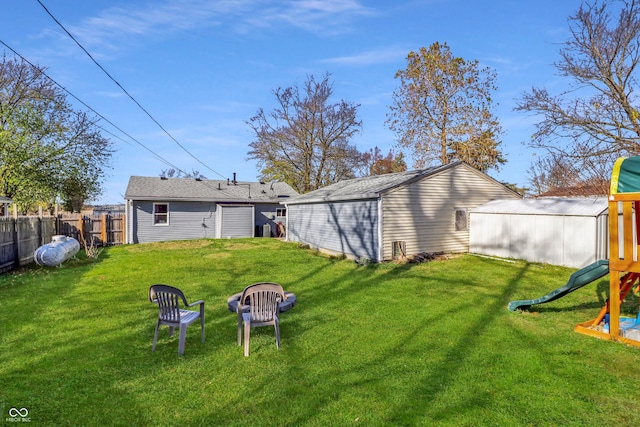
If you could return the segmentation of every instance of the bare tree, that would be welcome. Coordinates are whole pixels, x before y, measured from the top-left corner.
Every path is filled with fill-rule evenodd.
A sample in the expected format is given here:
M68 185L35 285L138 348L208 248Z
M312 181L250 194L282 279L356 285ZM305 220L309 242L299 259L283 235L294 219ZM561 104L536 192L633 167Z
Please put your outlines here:
M551 193L565 196L608 195L610 170L615 160L612 156L597 156L586 158L581 162L577 162L572 158L554 152L550 152L543 156L535 158L528 170L529 180L531 186L530 191L533 195L538 195Z
M532 88L531 92L523 94L515 110L530 112L541 118L529 145L544 150L555 158L562 156L576 168L579 180L584 182L608 180L614 159L619 156L640 154L639 98L637 92L637 68L640 57L640 3L635 0L598 0L590 2L585 2L569 20L571 37L560 50L560 60L554 64L561 76L571 79L566 89L554 96L544 88Z
M427 49L423 47L417 52L410 52L407 57L407 68L396 73L395 77L400 79L400 86L393 94L394 101L387 119L387 126L397 134L399 149L408 149L412 155L414 167L422 168L434 164L446 164L454 160L462 160L483 171L498 167L506 162L500 149L499 137L502 132L500 124L491 111L494 106L492 94L496 89L494 72L487 68L479 68L478 60L468 61L454 56L447 45L436 42Z
M190 172L186 172L182 170L178 170L174 168L165 169L161 170L160 177L173 178L187 178L208 179L198 171L194 169Z
M329 80L330 74L326 73L319 82L312 75L307 78L301 91L297 86L276 89L273 93L279 106L267 114L262 108L258 110L257 114L246 122L255 133L255 140L250 144L249 159L257 160L261 178L267 180L280 180L288 183L300 193L308 192L344 179L353 178L363 162L362 155L349 141L363 126L356 116L359 105L342 100L334 104L328 103L333 91L333 87Z

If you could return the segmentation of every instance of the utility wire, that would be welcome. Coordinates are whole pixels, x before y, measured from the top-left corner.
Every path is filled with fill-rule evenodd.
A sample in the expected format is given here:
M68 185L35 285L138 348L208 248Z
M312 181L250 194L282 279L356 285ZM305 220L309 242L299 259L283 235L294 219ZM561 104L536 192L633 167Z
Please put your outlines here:
M93 57L64 26L47 8L42 2L41 0L37 0L38 2L46 12L62 29L89 57L109 78L160 128L166 135L195 160L211 171L224 179L224 176L211 168L195 156L188 150L165 129L141 104L101 65L96 61Z
M82 104L84 106L108 123L123 134L151 153L156 158L167 165L181 172L186 173L179 168L168 161L119 127L83 101L47 74L42 68L38 67L28 60L5 42L0 39L0 43L35 69L42 73L46 77L72 97ZM110 132L106 131L124 142L127 142ZM107 130L99 126L102 130Z
M186 174L188 173L176 166L152 150L115 124L75 95L47 74L42 68L35 65L14 49L2 40L0 38L0 43L36 70L41 73L52 82L95 114L142 147L148 151L157 159L181 173ZM128 144L124 139L94 122L96 126L113 136ZM202 182L205 186L218 191L225 191L225 188L216 187L204 180Z

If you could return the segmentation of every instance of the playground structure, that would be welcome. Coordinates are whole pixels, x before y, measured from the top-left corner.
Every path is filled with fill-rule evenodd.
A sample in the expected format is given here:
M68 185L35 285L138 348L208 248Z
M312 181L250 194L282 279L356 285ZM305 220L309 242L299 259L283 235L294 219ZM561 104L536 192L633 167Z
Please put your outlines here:
M529 300L510 301L508 308L513 311L519 308L527 309L532 305L550 302L566 295L609 274L609 297L596 318L576 325L574 330L583 334L640 347L640 314L633 318L621 317L621 304L634 288L638 292L640 280L640 261L638 257L638 245L640 241L640 156L618 159L614 165L610 187L608 202L609 240L609 260L600 260L575 272L565 285L540 298Z
M625 321L625 326L631 326L631 329L621 328L621 304L633 288L637 288L640 276L640 261L638 257L638 244L640 240L640 157L618 158L613 168L608 205L609 235L609 298L595 319L576 325L575 330L580 333L604 339L617 341L636 346L640 346L640 334L631 334L637 325L633 322ZM608 316L608 320L602 329L598 327Z

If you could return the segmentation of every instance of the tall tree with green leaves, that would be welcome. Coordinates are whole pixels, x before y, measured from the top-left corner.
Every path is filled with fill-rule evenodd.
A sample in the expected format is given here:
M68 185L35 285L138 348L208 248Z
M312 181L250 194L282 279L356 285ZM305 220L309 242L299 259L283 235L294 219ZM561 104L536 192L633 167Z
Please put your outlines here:
M447 164L455 160L462 160L482 171L498 167L506 162L501 150L499 138L502 133L501 125L492 110L495 106L492 95L497 89L495 72L488 68L480 68L478 60L469 61L454 56L446 43L441 44L437 42L427 48L423 47L417 52L412 51L407 55L407 69L397 71L395 78L400 79L400 85L394 93L386 123L398 138L398 147L402 150L408 150L412 158L414 167L421 168L436 164Z
M358 104L342 100L336 103L329 102L334 90L328 72L320 80L316 80L313 75L308 76L302 88L295 86L277 89L273 92L278 106L269 114L260 108L255 116L246 121L253 131L255 139L249 144L251 148L248 159L257 160L261 179L266 180L279 180L287 183L300 193L305 193L342 180L355 177L363 162L363 156L350 141L361 129L362 124L357 116Z
M568 80L563 90L553 94L543 87L533 88L530 92L524 93L518 103L516 110L534 114L539 118L529 146L542 150L550 158L549 165L556 164L555 159L561 157L573 165L576 172L575 180L581 182L608 181L616 157L640 154L640 95L638 91L638 81L640 62L640 2L636 0L596 0L584 2L573 16L569 17L570 38L560 48L560 60L554 64L560 75ZM554 182L550 181L544 184L553 188ZM550 169L548 176L554 176Z
M0 194L13 199L23 211L38 205L48 205L58 200L77 203L80 198L84 202L100 194L102 181L112 153L110 142L101 136L95 121L82 112L74 110L66 100L65 92L46 76L44 70L19 59L4 55L0 64Z

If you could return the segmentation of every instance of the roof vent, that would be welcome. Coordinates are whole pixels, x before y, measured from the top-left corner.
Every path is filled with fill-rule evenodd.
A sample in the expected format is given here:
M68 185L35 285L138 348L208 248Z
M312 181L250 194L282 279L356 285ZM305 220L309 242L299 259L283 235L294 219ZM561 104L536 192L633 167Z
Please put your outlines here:
M165 176L161 176L160 179L163 180L167 180L169 179Z
M202 179L198 177L194 179L197 181L202 181Z

